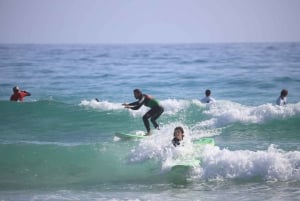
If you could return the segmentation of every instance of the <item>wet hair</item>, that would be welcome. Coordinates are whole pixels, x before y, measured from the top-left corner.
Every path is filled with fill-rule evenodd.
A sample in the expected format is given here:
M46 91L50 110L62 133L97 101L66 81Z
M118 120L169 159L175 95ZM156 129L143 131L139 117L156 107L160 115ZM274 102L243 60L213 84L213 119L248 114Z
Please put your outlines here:
M20 90L18 86L14 86L16 87L13 87L13 91L16 92Z
M139 89L134 89L133 91L134 93L138 93L142 94L141 90Z
M284 89L282 89L281 94L281 96L287 96L288 94L288 90Z
M211 92L208 88L205 92L206 96L210 96Z
M179 126L175 128L174 131L174 137L175 135L175 131L178 130L180 130L183 134L184 132L184 131L182 127Z

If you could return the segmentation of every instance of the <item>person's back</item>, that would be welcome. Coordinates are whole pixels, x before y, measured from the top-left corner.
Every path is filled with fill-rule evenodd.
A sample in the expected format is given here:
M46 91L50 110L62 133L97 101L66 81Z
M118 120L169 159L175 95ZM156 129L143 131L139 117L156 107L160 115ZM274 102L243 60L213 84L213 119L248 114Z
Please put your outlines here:
M217 101L209 95L211 95L211 92L208 88L205 92L205 95L207 95L203 98L201 100L202 103L213 103Z
M280 96L277 98L276 103L277 105L282 106L287 104L287 100L288 90L284 89L282 89Z

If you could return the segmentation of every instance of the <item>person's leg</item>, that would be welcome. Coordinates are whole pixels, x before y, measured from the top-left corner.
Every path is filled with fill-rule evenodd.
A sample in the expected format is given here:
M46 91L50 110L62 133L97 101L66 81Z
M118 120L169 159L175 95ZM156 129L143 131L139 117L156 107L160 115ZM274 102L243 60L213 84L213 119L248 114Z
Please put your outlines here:
M150 133L150 125L148 120L151 116L151 115L150 111L152 110L148 111L143 117L143 120L145 127L147 131L147 133Z
M157 122L156 121L164 111L165 110L161 107L156 107L158 108L154 108L154 111L152 116L151 117L151 121L153 125L155 128L159 128L159 126Z

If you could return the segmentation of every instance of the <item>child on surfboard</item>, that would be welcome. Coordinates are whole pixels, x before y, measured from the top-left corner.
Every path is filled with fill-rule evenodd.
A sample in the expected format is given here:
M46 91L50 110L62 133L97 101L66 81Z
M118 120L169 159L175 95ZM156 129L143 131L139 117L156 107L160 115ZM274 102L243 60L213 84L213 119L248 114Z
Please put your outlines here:
M174 138L172 139L172 143L175 147L180 145L180 143L183 139L184 135L184 131L182 127L178 126L180 127L176 127L174 130Z
M143 121L147 131L146 135L151 135L150 130L149 118L151 118L151 121L153 125L156 129L159 129L159 126L157 122L156 121L164 111L164 108L160 105L158 101L151 96L146 94L143 94L141 90L139 89L134 89L133 93L135 98L139 100L138 101L127 104L128 103L121 104L126 108L134 110L138 110L142 105L144 105L151 108L148 112L145 113L143 117Z

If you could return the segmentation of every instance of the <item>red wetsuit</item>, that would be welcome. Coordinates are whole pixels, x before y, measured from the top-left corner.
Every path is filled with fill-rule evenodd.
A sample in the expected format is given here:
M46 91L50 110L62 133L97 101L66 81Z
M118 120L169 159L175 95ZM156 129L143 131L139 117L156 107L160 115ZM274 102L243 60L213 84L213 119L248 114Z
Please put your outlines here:
M13 101L20 101L22 102L25 96L29 96L32 95L28 92L24 91L17 91L19 92L15 92L15 93L11 95L10 100Z

